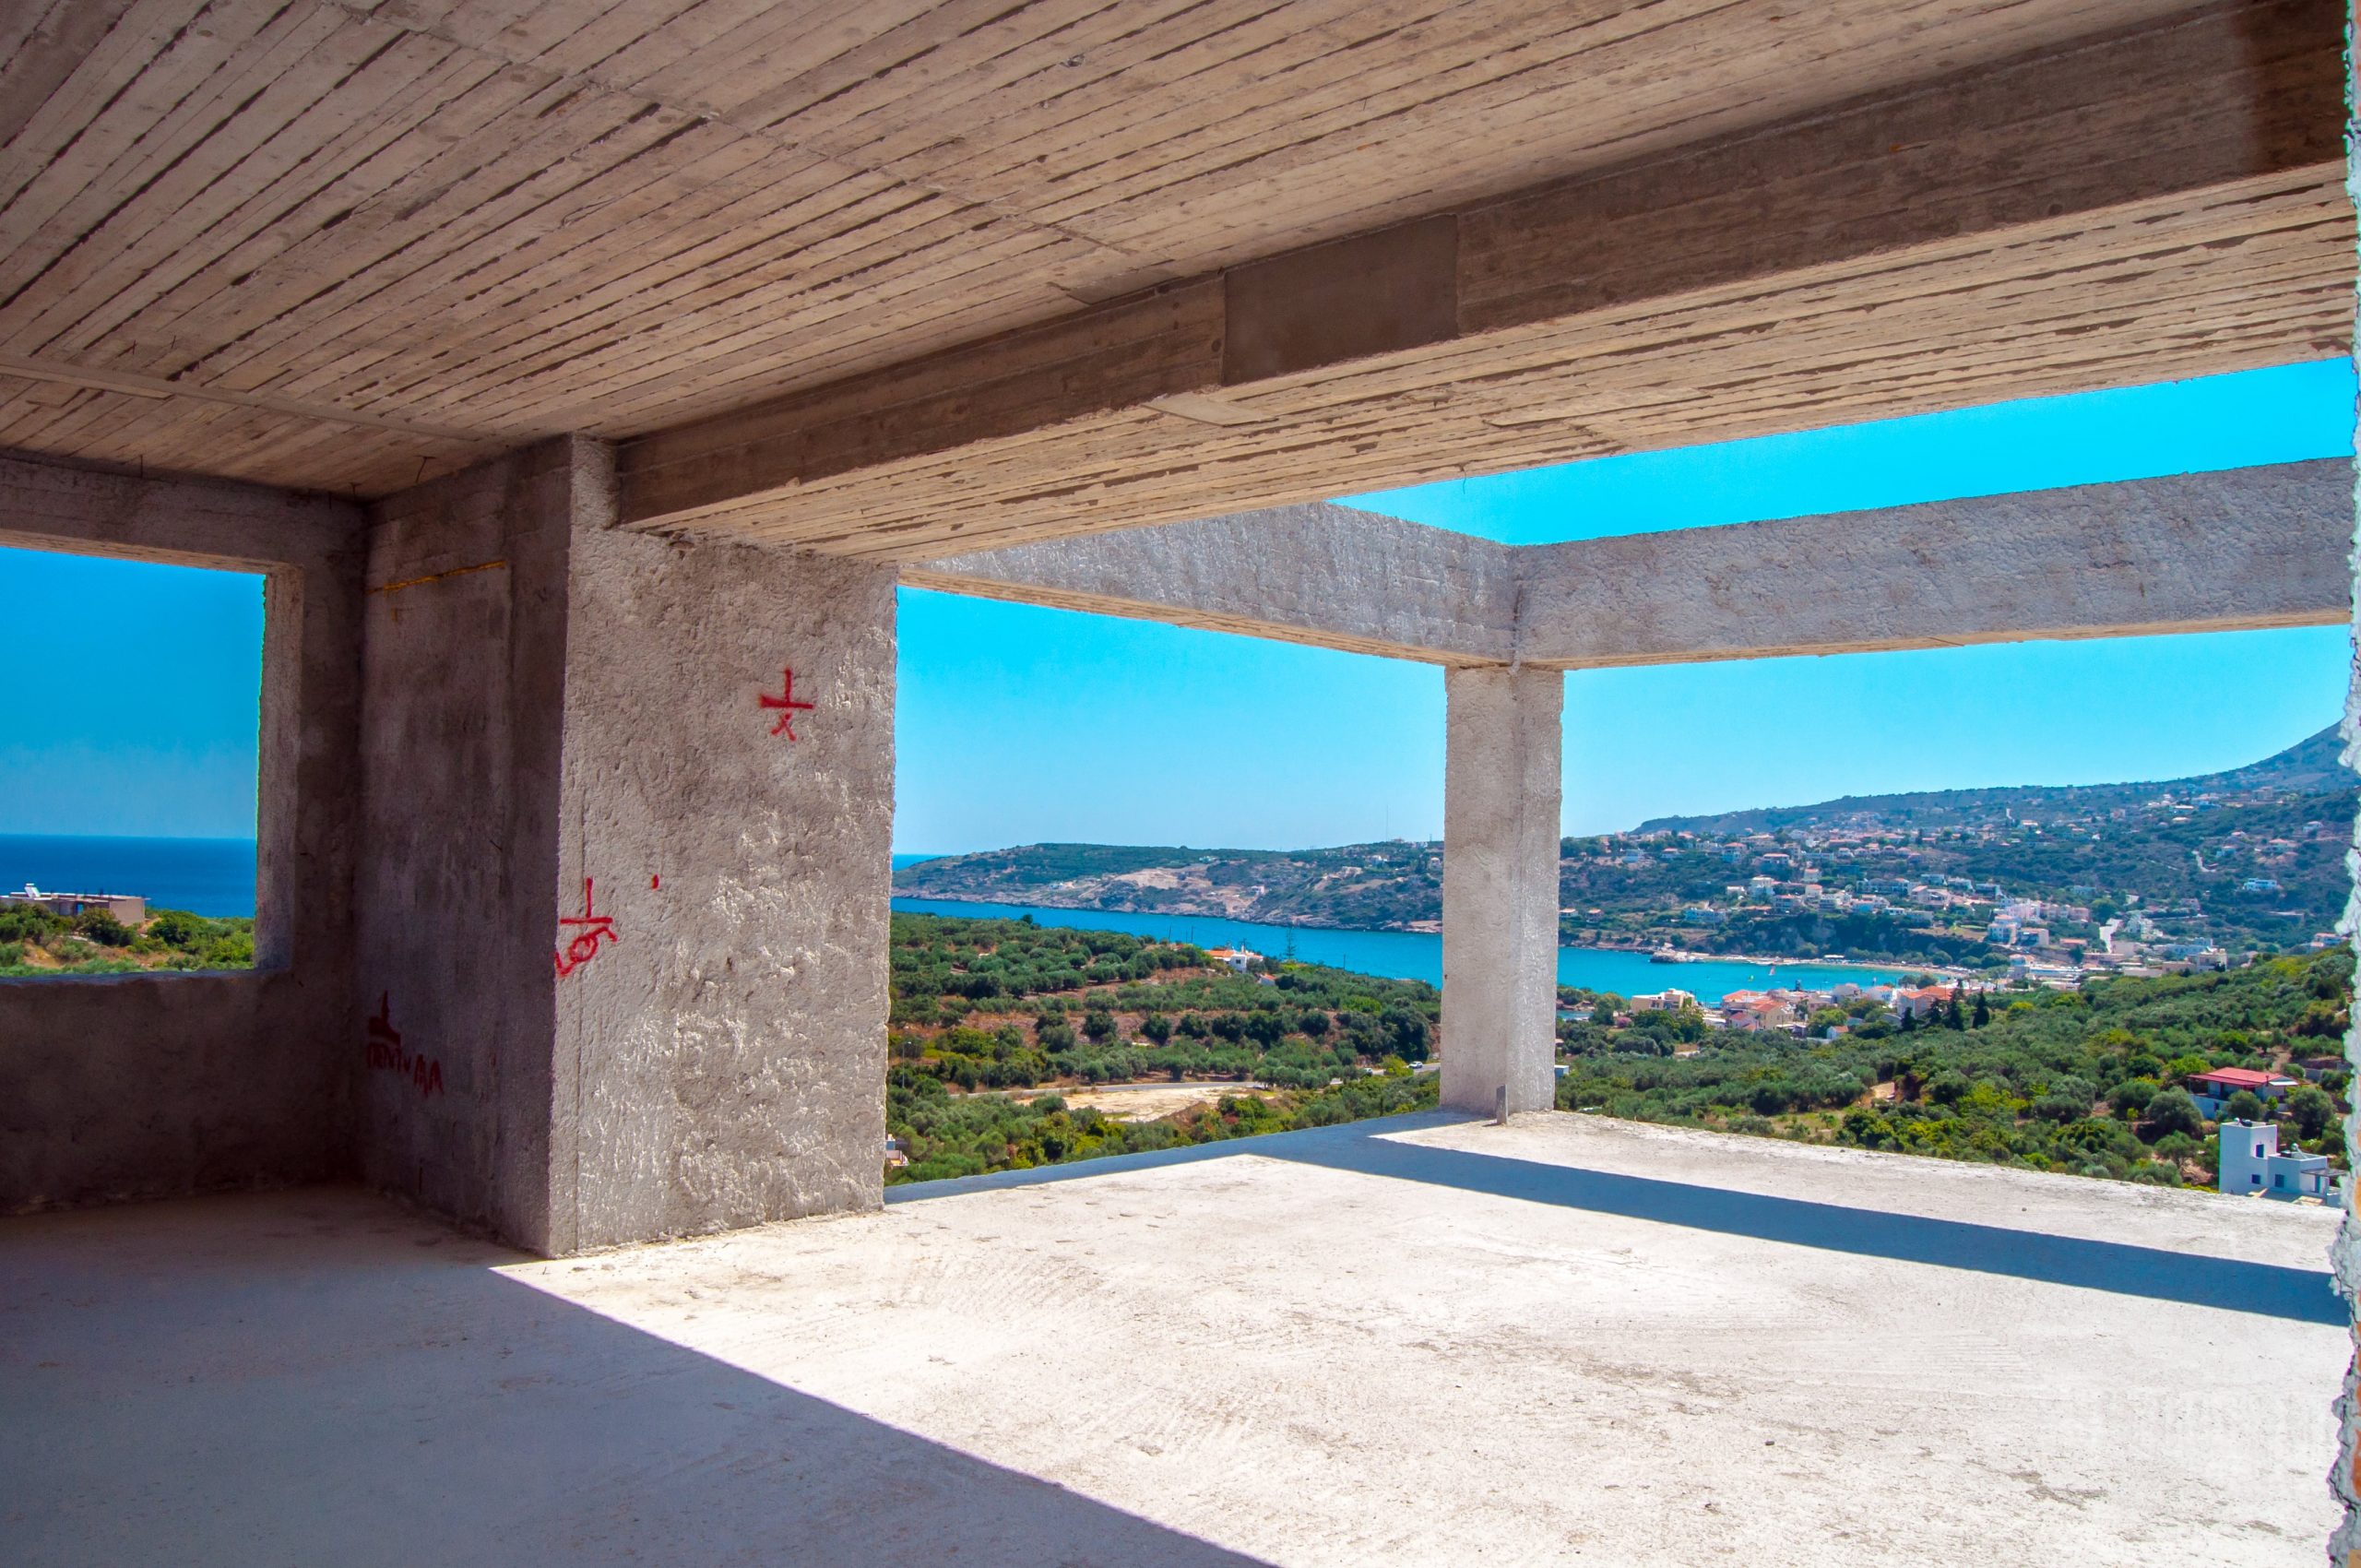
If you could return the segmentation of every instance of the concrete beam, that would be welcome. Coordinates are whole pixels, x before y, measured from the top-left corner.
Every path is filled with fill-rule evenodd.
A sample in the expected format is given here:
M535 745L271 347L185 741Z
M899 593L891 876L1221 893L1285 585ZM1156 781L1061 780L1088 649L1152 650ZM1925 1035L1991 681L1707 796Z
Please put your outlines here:
M2343 13L2319 0L2246 0L1922 81L1772 125L1166 285L928 357L627 441L621 449L622 521L645 528L728 530L840 552L921 558L956 533L1002 543L1306 498L1306 482L1366 487L1738 434L1750 399L1773 396L1793 424L1939 406L1998 397L1987 356L2023 358L2005 388L2057 391L2126 375L2111 335L2137 317L2147 379L2184 373L2176 302L2204 295L2206 366L2272 362L2331 327L2292 279L2305 264L2272 248L2309 223L2337 229L2336 283L2350 276L2349 208L2330 211L2343 172ZM1816 364L1854 391L1772 394L1739 373L1773 328L1803 335L1778 356L1795 375ZM2283 338L2234 344L2212 316L2268 297ZM1970 315L1994 338L1973 352L1957 341L1928 372L1929 335ZM1689 363L1680 346L1708 339L1729 346L1720 370ZM1979 289L2043 301L2024 320ZM2139 293L2109 291L2136 259ZM1889 384L1882 364L1898 356L1915 369ZM2058 364L2058 329L2082 347Z
M943 558L902 569L903 583L952 592L1132 617L1448 665L1504 662L1513 657L1517 581L1513 551L1491 541L1326 504L1314 504Z
M2049 638L2080 638L2337 624L2350 616L2352 465L2333 459L1525 548L1516 552L1523 595L1515 644L1519 660L1563 669L1911 648Z
M1516 662L1564 669L2341 623L2348 614L2351 465L2341 458L1809 517L1517 548L1323 503L947 557L902 569L909 586L1137 618L1453 666Z

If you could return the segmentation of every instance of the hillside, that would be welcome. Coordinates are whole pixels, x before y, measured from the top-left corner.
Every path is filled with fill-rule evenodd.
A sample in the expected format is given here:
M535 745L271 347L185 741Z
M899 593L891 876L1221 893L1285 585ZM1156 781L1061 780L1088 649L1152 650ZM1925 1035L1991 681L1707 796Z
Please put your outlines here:
M1410 1068L1439 1046L1440 995L1429 985L1291 963L1262 975L1236 974L1198 949L1110 932L1039 928L1023 921L897 914L893 915L887 1124L900 1160L888 1158L887 1181L901 1182L1157 1149L1432 1107L1437 1079Z
M1570 942L1800 956L1841 951L1869 960L1988 963L2001 956L1987 939L1993 907L2022 899L2042 903L2041 928L2051 943L2104 945L2106 922L2121 918L2156 947L2291 945L2333 924L2347 894L2343 861L2356 800L2331 729L2250 766L2197 778L2103 785L1976 789L1867 797L1648 822L1629 833L1565 840L1560 865L1564 938ZM898 873L895 889L903 895L1099 910L1186 914L1350 929L1434 930L1441 915L1441 846L1400 841L1288 851L1043 844L927 861Z
M2353 952L2341 944L2318 955L2273 957L2227 973L2097 980L2078 992L1988 992L1973 1014L1916 1029L1898 1028L1883 1008L1863 997L1847 1004L1846 1036L1808 1044L1759 1031L1707 1030L1698 1016L1649 1012L1625 1024L1562 1023L1559 1033L1567 1068L1558 1086L1560 1109L1595 1109L1616 1117L2172 1185L2214 1183L2219 1153L2180 1085L2190 1073L2239 1066L2301 1079L2306 1060L2338 1057L2353 992ZM2338 1064L2284 1101L2283 1144L2343 1159L2344 1068Z
M1662 817L1644 821L1635 831L1724 836L1779 830L1807 825L1836 826L1866 821L1935 827L1958 826L2012 816L2045 821L2058 817L2103 816L2167 796L2185 802L2200 796L2274 791L2293 796L2353 796L2355 784L2338 760L2341 742L2333 725L2264 760L2225 773L2164 781L2090 785L1999 787L1842 798L1806 805L1755 808L1710 815Z

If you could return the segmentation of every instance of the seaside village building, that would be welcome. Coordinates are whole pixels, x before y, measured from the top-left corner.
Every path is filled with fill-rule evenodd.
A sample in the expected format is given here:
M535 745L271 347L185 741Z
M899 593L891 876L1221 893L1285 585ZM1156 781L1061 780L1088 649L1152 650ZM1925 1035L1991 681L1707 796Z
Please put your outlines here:
M0 544L259 573L266 600L255 970L0 983L0 1562L54 1563L1130 1563L2299 1562L2358 1548L2348 1308L2323 1266L2336 1212L1648 1127L1553 1109L1562 694L1569 670L2348 622L2354 476L2338 457L1516 548L1323 499L1603 457L2349 357L2355 301L2343 6L2314 0L1162 5L939 0L25 0L0 20ZM1438 666L1446 697L1441 1113L930 1188L883 1189L897 589L906 586L1208 628ZM1577 766L1612 766L1616 737L1575 735Z
M2325 1198L2334 1195L2337 1183L2325 1155L2298 1152L2284 1155L2278 1148L2279 1127L2274 1123L2235 1120L2223 1123L2218 1133L2219 1192L2226 1195L2244 1194L2285 1199L2299 1197Z

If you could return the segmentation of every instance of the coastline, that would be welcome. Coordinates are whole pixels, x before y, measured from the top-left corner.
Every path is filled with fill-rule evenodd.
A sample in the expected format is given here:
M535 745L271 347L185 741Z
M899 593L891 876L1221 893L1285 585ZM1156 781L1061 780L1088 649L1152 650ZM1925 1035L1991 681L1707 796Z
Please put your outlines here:
M1346 926L1322 921L1164 908L1126 908L1049 898L980 897L921 892L893 886L889 896L936 903L972 904L985 909L1015 907L1060 910L1069 913L1118 915L1133 918L1224 921L1242 924L1348 934L1441 935L1441 921L1424 921L1366 926ZM1977 972L1936 963L1914 964L1892 958L1814 956L1809 957L1680 950L1678 959L1657 960L1653 956L1661 947L1560 941L1561 951L1591 952L1644 958L1671 969L1693 963L1717 963L1778 969L1890 968L1957 979Z

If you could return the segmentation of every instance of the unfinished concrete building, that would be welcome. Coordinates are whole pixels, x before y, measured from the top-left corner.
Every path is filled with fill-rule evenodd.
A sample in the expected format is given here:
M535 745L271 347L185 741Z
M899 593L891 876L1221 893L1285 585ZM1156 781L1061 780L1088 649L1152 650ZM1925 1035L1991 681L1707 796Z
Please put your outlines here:
M1442 4L670 0L20 0L0 16L0 542L267 572L256 970L0 985L0 1556L15 1562L1447 1562L2309 1561L2361 1545L2345 1310L2327 1300L2316 1211L2221 1242L2182 1194L2119 1194L2100 1219L2005 1171L1915 1172L1571 1126L1550 1106L1562 671L1609 665L2344 622L2353 604L2351 467L2322 462L1520 550L1347 510L1322 498L1461 475L2350 354L2355 279L2343 7L2319 0L1610 0ZM897 583L1198 625L1441 664L1448 685L1445 1105L1481 1117L884 1207L881 1182ZM2180 1337L2281 1386L2263 1431L2227 1459L2131 1342ZM1877 1370L1914 1357L1991 1395L1979 1417L1876 1399ZM2298 1475L2318 1517L2238 1501Z

